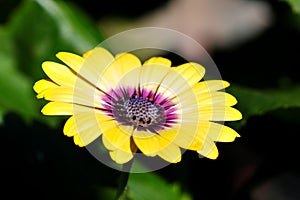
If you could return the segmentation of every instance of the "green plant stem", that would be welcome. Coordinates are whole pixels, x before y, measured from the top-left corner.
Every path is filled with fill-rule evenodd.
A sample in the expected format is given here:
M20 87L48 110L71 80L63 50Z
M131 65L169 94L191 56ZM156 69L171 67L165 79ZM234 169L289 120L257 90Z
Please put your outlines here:
M118 186L115 200L118 200L125 199L126 192L127 188L126 188L130 172L131 167L133 162L133 160L131 160L131 161L123 165L123 171L121 171L120 179L119 180L119 184Z

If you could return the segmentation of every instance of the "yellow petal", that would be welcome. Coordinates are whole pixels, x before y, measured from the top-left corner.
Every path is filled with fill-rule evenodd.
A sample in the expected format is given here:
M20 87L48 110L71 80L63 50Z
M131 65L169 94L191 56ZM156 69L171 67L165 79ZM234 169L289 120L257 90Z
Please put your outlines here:
M100 47L96 47L96 48L90 50L83 55L83 56L85 60L79 72L79 74L95 86L99 87L100 88L105 91L107 91L111 88L109 83L104 84L102 80L103 78L103 74L107 68L111 65L114 60L114 57L105 49Z
M177 95L177 98L175 103L177 104L177 109L178 119L182 122L190 124L196 124L199 122L200 118L200 114L198 111L198 101L193 91L194 90L188 89L183 92Z
M198 94L196 98L197 98L198 104L202 107L206 105L225 106L232 106L236 104L237 102L236 98L230 94L223 92L206 92L208 93L203 93L200 95Z
M92 87L81 88L72 89L74 88L64 87L58 87L52 89L45 92L44 97L45 99L50 101L67 102L77 104L84 106L98 108L103 108L101 97L103 94L99 91L96 89Z
M234 141L236 137L240 137L240 136L236 131L229 127L224 125L212 122L201 122L200 124L203 131L207 132L208 137L210 137L213 141L224 142L230 142Z
M155 91L157 88L161 83L165 76L167 75L171 68L170 67L171 63L169 60L162 58L156 57L148 60L147 60L141 68L140 74L139 79L140 77L139 83L141 87L147 89Z
M73 103L73 88L62 87L58 87L48 91L49 92L46 92L44 96L46 100L53 101L66 102Z
M49 102L42 108L41 112L45 115L72 115L73 113L73 104L64 102Z
M159 135L152 133L144 131L135 131L133 135L133 139L136 145L145 155L149 156L153 156L157 155L159 151L160 151L170 144L170 142Z
M37 98L44 98L45 92L46 94L47 90L49 90L59 87L58 85L51 81L50 81L43 79L38 81L34 84L33 88L36 93L38 93L37 96Z
M180 148L176 145L172 143L170 143L170 144L158 152L158 156L159 156L163 159L171 163L176 163L181 161L181 153Z
M74 143L79 146L82 147L84 146L82 141L81 140L80 136L79 138L78 135L75 135L73 138Z
M181 93L177 92L177 98L181 108L182 108L182 118L196 119L194 121L199 119L199 108L211 105L216 106L231 106L236 104L237 102L235 98L229 94L222 92L216 92L216 91L225 87L229 86L228 82L216 80L206 81L196 83L192 88L187 87Z
M185 118L186 121L193 121L196 119L195 118L201 121L233 121L242 119L242 114L236 109L231 107L214 105L206 105L208 106L201 107L197 110L193 110L183 109L183 114L182 114Z
M221 80L209 80L207 81L203 81L198 83L193 86L194 93L197 95L199 95L203 93L212 92L216 91L221 90L229 86L230 84L228 82Z
M76 72L78 72L83 64L84 60L81 56L71 53L67 52L66 52L60 52L56 54L57 59L58 58L62 61L72 69Z
M186 91L192 91L192 85L199 81L199 78L203 78L193 66L196 64L186 63L188 64L183 65L178 68L176 67L172 67L164 77L160 84L160 86L158 90L158 92L163 94L171 98L176 97L183 93L186 93Z
M135 152L135 150L132 150L131 145L131 141L129 140L123 145L122 145L120 149L117 149L113 151L110 151L109 153L112 159L113 160L117 163L119 164L123 164L129 162L133 157L133 152Z
M110 155L113 161L114 160L116 163L120 164L124 164L130 161L133 157L133 156L132 152L126 152L122 150L116 149L118 150L116 150L109 152Z
M107 121L99 119L98 122L100 124L102 132L106 133L105 132L107 131L114 130L118 128L119 124L115 123L117 122L111 121ZM110 137L104 137L103 135L102 139L104 146L109 150L116 150L117 148L117 146L113 143L111 143L111 140L114 141L113 138L111 138L114 136L112 136L108 133L109 134L107 135L112 137Z
M187 63L176 67L172 67L170 71L168 73L164 78L161 84L162 86L166 88L166 90L162 90L161 87L158 91L164 94L166 94L167 90L171 90L174 94L173 96L179 98L178 102L183 106L181 107L187 107L187 105L185 104L192 105L196 105L195 102L195 96L192 87L202 79L205 73L205 68L200 65L196 63ZM172 95L167 94L167 96L171 96Z
M91 107L88 107L80 105L70 103L66 102L49 102L42 108L41 112L45 115L72 115L75 113L86 112L90 112L95 113L100 112L100 111Z
M134 69L141 66L141 62L135 55L128 53L120 53L114 58L108 51L100 47L98 47L84 54L85 61L79 73L83 77L97 87L104 91L108 91L112 88L116 88L119 85L123 86L123 85L136 87L138 79L139 72L136 72ZM130 72L134 70L133 75L127 75L128 73L132 73ZM128 78L123 78L126 74ZM135 84L131 84L134 80Z
M74 116L71 116L66 122L64 126L63 131L66 136L71 137L77 134L78 134L79 130L78 132L77 125L76 127L77 122L75 122L75 120Z
M200 115L200 120L204 120L206 118L213 121L233 121L242 119L242 114L236 109L231 107L215 106L206 106L204 107L199 109Z
M69 118L65 124L64 129L64 134L68 136L74 136L74 142L79 146L85 146L89 144L99 137L102 133L101 124L98 122L108 124L104 122L114 123L112 118L104 114L91 112L80 112L82 113L77 113L73 116Z
M134 69L141 66L141 62L140 62L139 58L132 54L128 53L121 53L117 55L116 54L115 60L110 67L116 68L116 72L114 73L120 73L120 75L123 75L127 73L133 69Z
M106 131L114 128L120 125L111 117L101 113L101 115L95 115L97 121L100 127L102 132L106 132Z
M114 88L119 85L122 84L126 84L126 86L131 86L130 82L135 79L138 80L139 76L136 76L135 69L141 66L141 62L140 61L135 55L128 53L121 53L116 56L114 61L110 64L112 65L107 66L102 75L101 80L98 85L108 85L112 88ZM129 80L125 79L125 80L122 79L126 76L132 78ZM136 86L136 83L133 85Z
M205 73L205 68L199 64L191 62L190 63L186 63L176 67L171 68L174 70L182 76L187 82L190 86L192 86L198 82L202 79Z
M46 61L42 63L43 72L44 71L47 75L48 77L56 83L60 85L65 86L73 87L75 81L77 77L76 76L69 68L64 65L57 63L49 61Z
M171 67L171 61L169 59L161 57L153 57L149 59L144 62L143 66L150 65L160 66Z
M120 149L125 143L129 141L131 136L132 130L133 128L130 126L114 126L116 127L107 130L103 132L103 136L106 140L108 142L113 146L113 149L109 149L111 150Z
M81 136L83 132L90 128L96 130L100 129L100 125L99 121L101 121L103 123L107 121L110 122L113 120L112 118L103 114L90 112L84 112L80 113L76 113L76 115L71 116L65 123L63 131L65 135L70 137L73 136L77 134L81 134Z
M103 59L107 59L110 60L114 59L112 54L106 49L102 47L96 47L94 48L89 50L84 53L82 57L85 59L90 56L92 55L96 56L96 55L101 57L95 57L96 60L97 58L97 60L101 58Z
M80 130L82 131L78 134L74 135L74 140L75 144L81 147L85 146L89 144L95 140L101 135L101 131L98 125L94 124L93 126L88 127L84 130Z
M208 138L207 138L204 143L201 149L197 151L200 154L208 158L212 159L216 159L218 156L219 155L218 150L214 142Z
M194 150L198 150L202 145L204 141L206 134L202 134L201 129L202 127L198 125L200 124L194 123L187 122L176 125L170 129L166 129L159 132L160 135L176 145L185 149Z
M193 131L193 130L189 129L186 123L183 123L183 130L188 129L184 132L183 132L181 137L183 140L184 136L184 133L187 134L187 137L195 137L190 139L192 139L192 141L190 144L186 143L182 143L187 145L185 146L181 146L187 149L194 150L198 150L204 148L203 146L208 144L204 144L207 142L213 144L209 141L228 142L232 142L237 137L241 137L234 130L224 125L212 122L200 122L197 124L197 128L192 128L195 130L194 135L190 134L188 136L188 131Z
M103 108L103 104L104 102L102 99L105 94L105 91L99 90L100 89L92 85L85 80L81 78L78 78L74 86L73 95L73 102L76 102L80 104L88 105L92 107L101 108Z
M34 84L33 88L36 93L39 93L44 90L50 88L54 88L58 87L58 85L51 81L43 79L42 79L38 81Z
M105 139L107 138L102 136L102 141L105 148L111 151L112 151L116 150L115 145L111 144L108 140L109 139Z
M240 137L238 133L232 129L224 125L212 122L182 122L173 126L170 128L159 131L159 135L166 139L171 143L173 143L180 147L191 150L199 150L203 145L206 138L210 138L212 141L227 142L233 142L236 137Z

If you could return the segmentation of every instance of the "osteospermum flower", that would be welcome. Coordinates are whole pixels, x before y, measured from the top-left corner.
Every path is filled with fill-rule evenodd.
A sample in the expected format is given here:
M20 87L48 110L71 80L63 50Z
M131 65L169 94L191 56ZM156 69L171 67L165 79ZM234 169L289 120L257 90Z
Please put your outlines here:
M37 98L44 98L50 102L43 107L42 113L46 115L71 115L64 125L64 134L74 138L75 145L86 146L101 136L104 145L115 162L121 164L128 162L134 157L135 153L140 152L147 156L158 156L171 163L175 163L181 160L182 150L186 149L195 151L204 156L211 159L217 158L218 152L215 142L230 142L240 136L232 129L219 122L238 120L242 118L241 113L236 109L231 107L238 101L231 95L221 90L228 87L230 83L220 80L201 81L205 73L205 69L199 64L191 62L171 68L171 61L162 57L153 57L142 63L135 55L128 53L122 53L114 56L104 48L97 47L80 56L66 52L58 52L57 57L67 65L49 61L43 63L42 68L51 80L42 79L36 82L33 89L37 92Z

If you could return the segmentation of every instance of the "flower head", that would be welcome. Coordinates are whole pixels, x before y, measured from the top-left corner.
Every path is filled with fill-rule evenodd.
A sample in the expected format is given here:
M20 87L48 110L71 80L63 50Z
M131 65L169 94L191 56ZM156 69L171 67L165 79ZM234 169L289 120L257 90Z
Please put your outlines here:
M138 151L147 156L158 156L171 163L175 163L181 160L182 150L186 149L195 151L208 158L215 159L219 155L215 142L230 142L240 136L233 130L219 122L239 120L243 117L238 110L231 107L238 102L233 96L223 91L230 84L221 80L215 80L201 81L205 73L205 68L199 64L191 62L171 67L171 61L162 57L152 57L143 63L134 55L130 53L122 53L114 56L104 48L97 47L80 56L66 52L58 52L57 57L67 65L46 61L41 65L50 80L43 79L36 82L34 86L38 98L44 98L50 102L43 107L42 113L46 115L71 115L64 125L64 134L74 138L75 145L86 146L100 136L111 157L117 163L122 164L131 160Z

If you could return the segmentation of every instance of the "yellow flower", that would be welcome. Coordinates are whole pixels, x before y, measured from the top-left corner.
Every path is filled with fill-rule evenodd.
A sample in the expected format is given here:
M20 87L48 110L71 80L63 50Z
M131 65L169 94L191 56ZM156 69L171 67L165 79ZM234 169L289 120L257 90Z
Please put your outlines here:
M238 110L232 107L238 102L235 97L221 90L229 86L228 82L220 80L201 81L205 73L205 68L199 64L190 62L171 68L171 61L162 57L153 57L142 63L135 55L128 53L122 53L114 56L104 48L97 47L80 56L66 52L58 52L57 57L67 65L49 61L45 61L42 65L43 70L51 80L42 79L36 82L34 86L38 98L44 98L50 102L43 107L42 113L46 115L72 115L66 122L63 130L65 135L74 138L75 145L86 146L101 136L103 144L107 148L112 159L117 163L122 164L131 160L138 151L147 156L158 156L171 163L175 163L181 160L182 150L192 150L210 159L217 159L218 153L215 142L230 142L240 136L232 129L219 122L239 120L243 117Z

